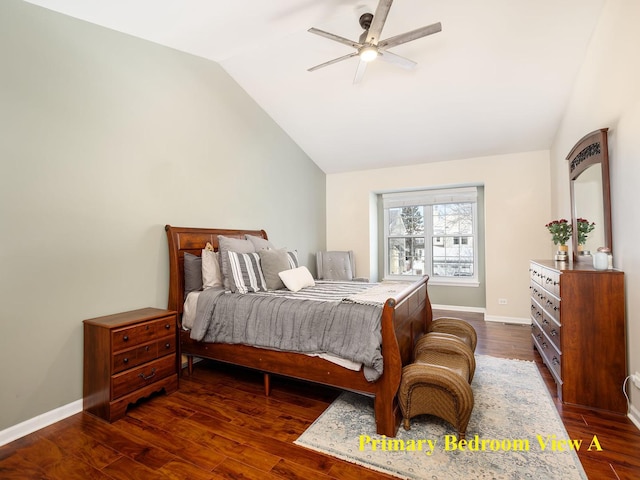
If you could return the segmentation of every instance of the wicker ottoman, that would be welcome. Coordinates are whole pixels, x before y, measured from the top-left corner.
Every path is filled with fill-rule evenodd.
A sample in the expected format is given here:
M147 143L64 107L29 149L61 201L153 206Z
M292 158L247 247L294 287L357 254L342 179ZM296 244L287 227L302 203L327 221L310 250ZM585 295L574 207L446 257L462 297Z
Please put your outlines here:
M439 333L448 334L456 336L462 340L475 352L477 341L477 334L474 328L467 322L461 319L448 317L441 317L432 321L432 322L429 328L429 334Z
M429 414L443 419L456 428L460 439L464 439L469 420L474 404L473 392L470 385L475 371L475 359L472 351L464 341L451 336L433 336L425 335L416 345L414 363L403 368L402 377L398 395L399 404L403 417L403 428L410 430L410 419L418 415Z

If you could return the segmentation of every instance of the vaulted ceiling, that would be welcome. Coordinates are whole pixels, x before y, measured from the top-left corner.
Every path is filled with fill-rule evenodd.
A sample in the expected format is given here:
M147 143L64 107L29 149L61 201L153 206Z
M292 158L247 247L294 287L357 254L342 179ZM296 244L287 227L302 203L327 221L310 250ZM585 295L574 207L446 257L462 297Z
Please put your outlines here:
M358 61L357 57L308 73L310 67L352 52L350 47L307 32L311 26L357 41L362 30L357 21L362 13L375 11L378 0L236 0L224 2L209 0L27 0L33 3L68 15L218 62L237 82L326 173L549 149L605 0L394 0L382 34L382 39L440 21L443 31L390 49L394 53L418 62L416 69L408 70L377 60L368 66L362 83L352 84Z

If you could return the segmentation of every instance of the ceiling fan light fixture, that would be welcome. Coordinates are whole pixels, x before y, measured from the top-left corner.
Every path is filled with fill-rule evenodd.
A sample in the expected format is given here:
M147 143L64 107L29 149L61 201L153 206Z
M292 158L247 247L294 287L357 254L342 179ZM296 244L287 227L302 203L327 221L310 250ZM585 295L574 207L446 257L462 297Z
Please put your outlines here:
M377 48L374 46L366 46L362 48L361 48L359 52L360 59L365 62L370 62L376 59L379 53Z
M374 14L366 12L360 15L359 22L363 31L356 41L312 27L308 31L312 33L353 48L352 52L307 69L309 72L358 56L359 60L354 83L358 83L364 74L367 64L379 57L384 61L408 69L414 68L417 64L413 61L392 53L388 49L440 32L442 27L440 22L425 26L384 39L381 36L393 0L379 0Z

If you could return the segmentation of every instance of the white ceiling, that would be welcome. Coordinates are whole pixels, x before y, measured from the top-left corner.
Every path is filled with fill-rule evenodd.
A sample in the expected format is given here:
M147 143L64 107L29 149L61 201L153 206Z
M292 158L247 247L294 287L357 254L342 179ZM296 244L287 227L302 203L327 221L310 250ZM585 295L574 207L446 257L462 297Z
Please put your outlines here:
M440 21L443 31L389 50L419 63L411 72L380 61L370 64L361 84L352 84L358 60L354 58L310 73L307 68L351 52L351 48L307 32L311 26L357 41L361 31L358 21L361 12L374 12L378 0L230 0L27 0L37 5L218 62L326 173L549 149L605 0L395 0L382 33L382 39Z

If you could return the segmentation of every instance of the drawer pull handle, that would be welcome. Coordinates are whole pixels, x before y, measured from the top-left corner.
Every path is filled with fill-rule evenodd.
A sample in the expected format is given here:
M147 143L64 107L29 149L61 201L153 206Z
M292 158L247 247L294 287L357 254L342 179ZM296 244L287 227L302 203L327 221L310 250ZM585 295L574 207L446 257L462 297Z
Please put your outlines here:
M170 324L166 324L165 326L165 330L166 328L167 330L171 328L171 325Z
M157 369L153 368L152 367L151 374L147 376L144 375L144 373L140 373L138 376L144 380L148 380L155 376L156 370Z
M171 345L169 344L171 343L166 343L165 346L166 349L169 349Z
M145 352L146 350L147 352L150 350L150 346L146 346L145 348Z
M129 360L128 358L124 358L123 361L124 364L128 364Z
M129 340L129 339L128 335L124 335L123 337L123 341L125 341L125 342Z

